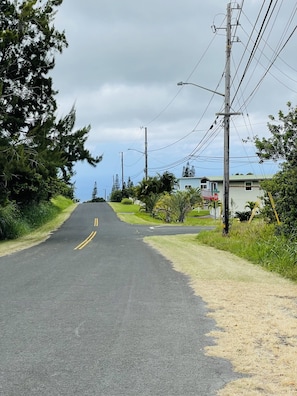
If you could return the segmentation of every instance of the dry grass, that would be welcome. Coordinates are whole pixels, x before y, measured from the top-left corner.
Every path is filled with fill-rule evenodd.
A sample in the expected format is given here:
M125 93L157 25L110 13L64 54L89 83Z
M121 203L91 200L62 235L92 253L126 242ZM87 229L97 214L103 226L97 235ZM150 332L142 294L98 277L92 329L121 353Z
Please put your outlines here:
M215 338L216 344L206 348L206 354L228 359L232 364L235 371L245 374L246 377L227 384L219 393L220 396L297 395L297 285L250 263L231 254L198 244L195 236L191 235L181 236L151 237L144 240L173 262L174 269L189 276L191 285L197 295L201 296L208 306L210 315L217 322L217 328L208 335Z

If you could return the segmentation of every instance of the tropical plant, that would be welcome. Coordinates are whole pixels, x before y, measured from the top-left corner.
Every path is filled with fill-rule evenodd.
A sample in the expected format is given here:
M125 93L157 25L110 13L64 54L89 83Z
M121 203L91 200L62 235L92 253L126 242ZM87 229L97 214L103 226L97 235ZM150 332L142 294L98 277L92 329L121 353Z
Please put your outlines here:
M257 202L253 201L247 201L245 207L246 208L250 211L252 212L257 205Z
M135 194L137 198L146 205L146 212L152 213L155 205L158 200L163 193L171 193L175 187L176 181L175 177L172 173L166 172L162 175L158 174L157 176L147 178L142 180L139 185L135 187Z
M156 204L154 208L153 213L167 222L176 221L183 223L185 219L187 214L194 208L200 205L202 205L203 201L200 190L191 188L185 191L177 191L172 194L166 193L160 197Z
M173 194L171 195L167 192L160 196L160 197L157 201L154 207L153 211L154 217L158 218L168 223L177 221L178 217L178 209L176 204L174 200L174 196Z
M269 160L282 161L279 172L275 175L271 181L266 181L261 183L261 187L272 194L275 204L276 210L282 223L282 231L287 234L296 233L297 227L297 131L297 109L289 103L287 103L288 111L286 115L280 110L278 114L278 122L274 116L270 116L270 123L267 125L272 136L269 138L264 138L260 139L256 136L255 141L257 153L261 161ZM268 210L263 210L266 217L273 221L274 217L272 214L271 204L266 194L263 200L268 207Z

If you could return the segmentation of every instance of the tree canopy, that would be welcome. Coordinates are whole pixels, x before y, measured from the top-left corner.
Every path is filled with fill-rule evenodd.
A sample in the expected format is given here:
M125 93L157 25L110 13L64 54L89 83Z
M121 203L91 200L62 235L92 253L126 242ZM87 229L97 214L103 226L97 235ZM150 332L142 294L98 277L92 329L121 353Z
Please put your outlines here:
M267 124L272 137L259 139L257 136L255 139L255 144L257 149L257 153L261 161L272 159L276 161L281 161L280 170L270 181L266 181L261 184L263 188L271 193L275 201L276 209L282 223L281 230L287 234L296 233L297 225L297 132L297 108L288 103L288 113L286 114L280 110L278 114L278 121L274 116L270 116L270 122ZM273 220L273 214L269 207L271 207L267 196L265 200L267 204L264 213L269 220Z
M260 139L256 136L255 142L257 150L257 154L261 161L272 159L276 161L279 160L287 162L291 166L297 166L297 108L294 108L290 102L287 105L288 109L288 113L286 116L283 111L279 111L278 116L278 122L274 116L270 115L269 118L271 122L268 123L268 128L272 136L268 138L264 138Z
M146 178L148 179L143 179L136 188L136 197L146 205L146 211L152 213L154 207L160 195L166 192L171 193L176 183L176 178L172 173L168 172L164 172L162 175L158 174L157 176L151 177Z
M90 130L90 126L74 131L76 111L72 108L69 114L57 121L56 117L57 103L55 98L57 93L53 88L53 82L49 74L55 65L55 53L61 53L67 46L67 41L64 33L55 29L53 22L57 7L61 5L62 0L2 0L0 6L0 168L0 204L4 204L10 201L14 201L18 204L27 204L33 201L47 200L53 195L62 191L73 195L73 187L70 182L75 162L86 160L90 165L94 166L102 160L102 156L93 157L85 147L86 141Z

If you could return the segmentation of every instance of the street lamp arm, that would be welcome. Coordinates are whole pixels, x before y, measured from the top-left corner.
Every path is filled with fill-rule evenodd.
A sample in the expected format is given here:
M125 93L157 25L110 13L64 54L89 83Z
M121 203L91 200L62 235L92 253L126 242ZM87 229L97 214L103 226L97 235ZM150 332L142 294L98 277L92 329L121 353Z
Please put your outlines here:
M188 82L182 82L182 81L177 83L178 86L188 85L192 85L197 87L208 91L221 96L225 97L225 95L216 91L212 90L207 88L194 83Z
M127 149L130 151L135 151L140 153L144 155L146 153L139 150L130 148Z

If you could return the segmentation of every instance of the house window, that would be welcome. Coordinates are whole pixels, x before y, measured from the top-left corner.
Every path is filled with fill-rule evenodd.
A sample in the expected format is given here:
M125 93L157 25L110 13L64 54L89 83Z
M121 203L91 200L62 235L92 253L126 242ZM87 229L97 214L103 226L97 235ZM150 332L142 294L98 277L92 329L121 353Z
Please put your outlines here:
M185 185L185 189L191 189L191 185Z
M245 182L245 190L247 191L251 191L252 189L252 182Z
M207 189L207 179L201 179L201 186L200 184L201 191L203 189Z

